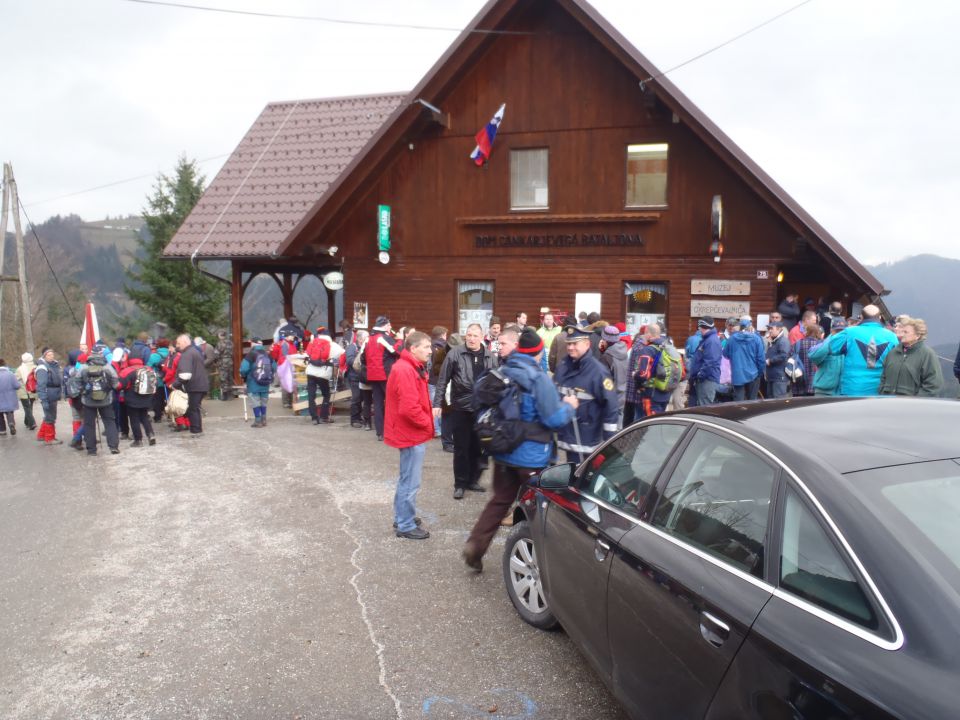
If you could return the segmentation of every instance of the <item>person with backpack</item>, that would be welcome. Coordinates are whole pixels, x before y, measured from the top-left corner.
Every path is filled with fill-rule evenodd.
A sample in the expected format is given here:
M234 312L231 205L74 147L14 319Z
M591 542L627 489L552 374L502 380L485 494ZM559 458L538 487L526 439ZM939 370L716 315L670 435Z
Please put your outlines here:
M580 463L603 441L610 438L618 431L619 407L615 384L606 367L592 355L591 329L567 326L558 340L567 343L567 355L558 366L554 381L563 397L571 396L577 398L579 402L573 423L562 428L558 435L558 446L566 452L568 462Z
M169 339L162 337L156 341L156 347L151 354L146 364L155 370L159 381L152 405L153 417L153 422L161 422L167 401L168 390L164 381L167 362L170 354Z
M11 436L16 434L16 427L14 414L19 404L17 392L20 388L20 383L15 374L7 367L4 359L0 358L0 436L6 435L8 430Z
M473 526L462 553L465 564L478 572L482 572L482 560L503 518L521 490L531 478L548 465L554 454L554 445L551 433L569 426L580 403L576 396L570 395L562 399L547 373L542 369L540 356L544 351L543 339L530 327L520 332L512 326L502 332L499 338L500 372L515 384L519 400L519 419L531 429L538 426L546 432L544 437L530 438L535 432L525 433L520 443L510 450L493 454L492 495Z
M624 343L620 342L620 332L614 325L605 326L601 333L600 349L601 353L600 360L608 369L614 381L619 404L619 414L618 427L623 427L627 380L627 376L629 364L629 349ZM544 339L545 347L549 347L546 339ZM542 337L542 333L537 333Z
M344 354L344 349L338 344L332 341L324 325L318 326L306 350L307 360L306 372L309 413L314 424L333 423L330 412L331 381L335 379L340 356ZM318 411L316 403L316 394L318 387L322 397L322 403Z
M36 390L43 412L43 420L38 431L37 439L48 445L63 444L56 436L56 427L58 404L62 394L62 383L63 377L62 370L56 360L55 353L50 347L42 349L41 358L34 373L36 381Z
M244 379L254 415L253 429L266 427L267 409L270 387L276 372L277 364L263 346L262 338L256 337L251 340L251 349L243 358L240 368L240 376Z
M24 413L24 426L30 431L36 430L36 423L33 412L33 408L36 397L36 385L34 372L36 368L33 355L27 352L22 354L21 363L15 371L15 375L20 384L17 394ZM32 390L27 385L33 375Z
M81 398L84 416L83 434L88 456L97 456L98 440L97 426L98 418L102 420L107 444L112 454L119 454L119 433L114 412L114 396L120 380L112 365L95 346L85 365L81 365L79 372L83 387Z
M83 407L81 402L82 386L79 375L79 369L82 362L86 363L87 355L79 348L68 352L67 361L63 371L63 394L66 399L71 411L72 425L72 436L69 446L80 451L83 446Z
M358 330L353 333L352 341L346 346L346 376L351 392L350 421L351 427L369 429L372 394L370 390L362 390L361 385L361 374L364 370L363 361L363 350L368 337L367 330Z
M417 331L410 333L386 383L386 399L384 425L384 443L400 451L399 475L394 500L394 522L396 537L418 540L429 538L430 533L422 528L416 515L416 498L421 482L426 443L433 438L433 421L427 381L428 372L426 367L431 351L431 341L427 334Z
M657 323L651 323L646 330L647 344L639 349L635 378L639 391L640 404L638 408L639 413L634 419L638 419L664 413L674 391L679 384L683 371L683 361L676 349L662 335L661 326Z
M131 355L126 368L120 374L119 382L133 437L132 447L142 447L145 436L150 446L156 445L156 441L150 417L150 411L158 384L158 379L154 369L144 364L140 358Z
M473 323L466 328L464 336L465 343L450 350L445 357L439 373L433 398L434 416L438 419L442 414L441 407L449 384L454 446L453 470L454 480L453 499L463 499L465 491L485 492L485 488L478 481L486 463L481 463L481 448L474 427L476 408L474 402L474 385L483 373L496 366L492 355L482 344L483 330L479 324Z
M298 337L295 333L291 332L289 334L282 336L282 339L271 346L269 354L278 368L285 363L290 355L294 355L298 353ZM293 392L289 392L281 386L281 404L282 408L292 408L293 400Z
M367 371L367 382L372 388L374 423L378 440L383 440L386 390L386 384L391 370L399 355L397 344L392 332L392 326L389 318L385 316L379 316L372 331L364 352Z
M143 365L148 365L152 353L150 345L150 340L149 335L145 332L140 332L129 350L129 358L139 358Z

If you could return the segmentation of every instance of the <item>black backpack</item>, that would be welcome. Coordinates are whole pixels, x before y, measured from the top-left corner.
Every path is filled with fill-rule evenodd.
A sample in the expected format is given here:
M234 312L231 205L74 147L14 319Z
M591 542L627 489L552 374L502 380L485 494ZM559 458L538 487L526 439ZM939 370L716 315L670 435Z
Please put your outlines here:
M103 402L108 399L111 388L107 374L105 370L106 361L100 354L96 354L89 359L85 374L85 379L83 395L94 402Z
M484 373L477 382L474 389L474 399L477 410L474 423L474 430L479 439L481 448L487 455L510 453L526 440L534 440L540 442L548 442L552 436L549 430L538 423L521 420L521 390L517 383L499 369L495 368Z

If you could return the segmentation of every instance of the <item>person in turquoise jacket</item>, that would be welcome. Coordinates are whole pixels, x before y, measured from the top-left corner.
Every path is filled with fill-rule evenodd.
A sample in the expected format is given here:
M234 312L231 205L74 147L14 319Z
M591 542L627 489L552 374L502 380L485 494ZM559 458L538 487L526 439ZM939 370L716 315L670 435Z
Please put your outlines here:
M829 337L810 350L808 356L810 360L816 367L813 383L814 396L832 396L837 395L844 362L844 355L831 355ZM847 326L846 320L840 316L831 321L831 337L843 331Z
M254 414L253 428L261 428L266 427L267 405L272 378L276 375L277 364L266 351L260 338L253 338L250 351L245 355L240 367L240 375L245 381L248 394ZM265 356L271 367L271 378L265 385L257 381L254 371L258 358L261 354Z
M863 308L861 322L857 325L849 327L829 338L829 351L831 355L842 355L844 359L837 395L848 396L873 396L878 395L884 360L888 354L899 342L895 333L883 326L880 317L880 309L871 303Z

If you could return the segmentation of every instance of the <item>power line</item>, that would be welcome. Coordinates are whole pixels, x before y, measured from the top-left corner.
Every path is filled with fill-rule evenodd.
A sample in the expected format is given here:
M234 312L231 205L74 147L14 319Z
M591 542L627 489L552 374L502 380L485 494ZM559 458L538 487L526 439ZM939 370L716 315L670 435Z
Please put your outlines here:
M142 4L219 13L277 19L287 19L355 26L449 32L463 32L464 28L398 23L391 23L334 18L322 16L309 16L220 8L184 3L169 2L164 0L122 0L126 2ZM467 31L473 34L496 35L515 35L526 36L536 34L531 31L511 31L474 28Z
M651 76L639 82L642 89L648 83L659 79L670 73L706 56L768 25L794 11L814 1L812 0L805 0L793 6L757 25L727 40L720 44L697 55L654 76Z
M52 274L56 284L75 323L78 328L83 328L77 317L66 295L57 275L50 262L43 248L35 227L30 219L22 202L18 197L18 203L30 227L31 232L35 238L42 255Z
M154 173L150 173L108 183L94 187L72 192L66 194L37 201L27 204L31 207L96 191L132 182L156 177ZM195 162L200 164L228 157L231 153L227 153L202 159Z

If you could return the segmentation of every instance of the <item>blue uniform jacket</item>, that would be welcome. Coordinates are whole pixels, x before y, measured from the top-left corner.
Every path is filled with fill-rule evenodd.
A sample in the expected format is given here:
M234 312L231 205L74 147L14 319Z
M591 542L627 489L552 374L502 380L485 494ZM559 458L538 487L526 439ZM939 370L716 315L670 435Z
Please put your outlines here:
M500 367L505 374L517 383L521 390L521 420L538 423L551 430L558 430L569 424L574 414L573 408L561 400L556 388L548 376L538 365L535 358L514 351ZM494 456L495 461L505 465L528 468L545 468L553 455L552 442L539 442L531 440L526 440L511 452Z
M763 373L765 366L765 350L763 340L756 333L740 331L733 334L727 341L723 349L723 356L730 360L731 368L731 383L735 386L744 385L751 382Z
M694 351L690 362L689 375L691 381L711 381L720 382L721 346L716 329L711 329L703 335L700 343Z
M554 380L562 396L575 395L581 402L575 414L579 432L579 445L573 423L564 427L558 434L558 446L564 450L580 453L591 453L602 441L613 436L618 431L619 404L614 382L609 372L600 361L588 354L577 361L568 355L558 366Z

